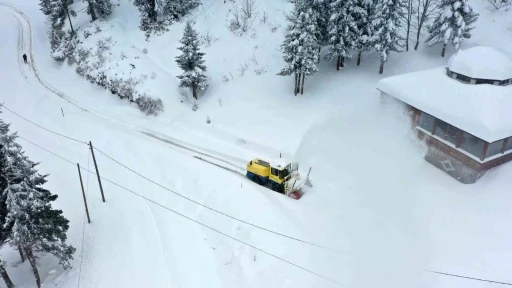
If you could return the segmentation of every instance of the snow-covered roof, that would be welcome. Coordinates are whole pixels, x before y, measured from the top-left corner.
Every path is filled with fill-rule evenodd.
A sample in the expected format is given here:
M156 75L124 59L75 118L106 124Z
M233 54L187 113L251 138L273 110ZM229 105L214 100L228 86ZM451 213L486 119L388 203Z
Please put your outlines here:
M377 85L377 89L410 105L488 142L493 142L507 137L512 136L512 85L504 86L486 85L474 85L462 83L447 76L444 67L434 69L405 74L382 79Z
M471 78L498 80L512 79L512 60L506 55L492 48L484 46L477 46L464 50L460 50L449 59L448 66L449 70L453 72L467 76Z

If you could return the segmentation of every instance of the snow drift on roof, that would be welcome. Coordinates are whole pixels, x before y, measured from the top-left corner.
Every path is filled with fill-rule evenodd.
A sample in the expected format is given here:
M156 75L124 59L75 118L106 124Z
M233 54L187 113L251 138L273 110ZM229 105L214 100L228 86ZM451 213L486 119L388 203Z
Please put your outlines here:
M465 131L488 142L493 142L507 137L512 136L512 86L478 85L469 85L450 78L445 74L445 67L405 74L382 79L377 85L377 89L412 106Z
M460 50L449 59L448 66L449 70L472 78L483 79L501 80L512 79L512 60L504 54L490 47L482 46L478 46L464 50Z

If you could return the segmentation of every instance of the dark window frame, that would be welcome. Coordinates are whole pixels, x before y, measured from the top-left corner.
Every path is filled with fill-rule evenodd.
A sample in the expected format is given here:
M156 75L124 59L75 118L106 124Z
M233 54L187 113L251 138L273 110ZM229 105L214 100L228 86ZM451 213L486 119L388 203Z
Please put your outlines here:
M493 79L474 78L461 74L451 71L447 66L446 68L446 75L451 78L459 81L464 83L476 85L486 84L491 85L495 85L503 86L512 85L512 79L499 80ZM498 82L498 84L495 84L495 82ZM474 83L471 82L474 80ZM454 77L455 74L455 79Z

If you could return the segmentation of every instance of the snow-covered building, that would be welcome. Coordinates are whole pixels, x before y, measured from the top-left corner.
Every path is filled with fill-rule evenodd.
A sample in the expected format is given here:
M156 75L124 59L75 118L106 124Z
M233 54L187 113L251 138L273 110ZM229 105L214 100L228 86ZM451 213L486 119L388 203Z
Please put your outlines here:
M381 91L381 98L386 99L393 98L405 104L410 112L413 126L418 132L419 139L426 139L429 148L425 159L463 183L474 183L488 170L512 159L512 60L501 52L489 47L479 46L460 51L451 57L446 67L400 75L383 79L378 84L377 89Z

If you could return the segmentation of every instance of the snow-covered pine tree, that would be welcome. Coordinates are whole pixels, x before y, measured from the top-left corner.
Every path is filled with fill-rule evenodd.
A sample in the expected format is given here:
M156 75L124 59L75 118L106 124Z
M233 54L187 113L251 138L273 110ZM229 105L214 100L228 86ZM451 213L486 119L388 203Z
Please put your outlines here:
M96 11L95 8L95 4L94 0L85 0L88 2L87 13L87 14L91 16L91 22L96 21L97 19Z
M94 2L94 8L96 12L98 18L102 19L106 19L107 17L111 15L112 11L112 5L111 0L93 0Z
M334 0L308 0L303 4L309 3L310 6L313 12L317 28L316 37L318 39L319 49L319 55L321 51L321 47L328 44L329 36L329 30L328 26L329 24L329 20L331 16L331 2ZM318 61L321 60L319 56Z
M295 81L294 94L296 95L300 92L302 95L306 75L312 75L318 71L317 65L319 54L319 42L316 36L318 35L315 16L311 8L307 7L309 5L304 5L302 1L297 1L292 12L287 17L288 24L286 30L285 39L282 45L283 55L284 60L287 64L278 75L285 76L295 74Z
M328 59L337 59L336 69L339 70L340 67L343 67L343 62L345 58L351 58L350 48L354 48L356 41L361 34L359 31L354 18L356 5L354 0L333 0L331 4L332 14L329 20L329 35L328 40L329 48Z
M427 45L433 45L439 43L443 43L443 46L441 56L444 57L447 43L451 41L456 50L458 50L462 41L471 37L471 32L474 28L473 24L475 23L479 16L469 5L466 0L442 0L439 5L441 12L434 21L433 24L428 27L428 31L429 35L426 41Z
M52 0L41 0L40 3L40 8L44 15L49 15L51 12L51 4Z
M362 52L373 50L370 42L370 38L372 34L371 25L371 19L373 16L375 9L375 2L372 0L355 0L354 5L353 14L353 18L356 24L357 28L358 34L353 44L354 44L353 49L358 52L357 66L359 66L361 62Z
M168 1L164 4L163 11L169 23L170 24L180 20L191 10L195 8L201 4L200 0L165 0Z
M9 160L10 151L13 151L19 144L15 143L16 134L11 134L9 130L9 124L7 124L0 119L0 194L0 245L3 245L7 239L11 236L12 229L12 225L7 225L5 220L8 213L6 198L3 192L8 186L9 182L15 174L12 170L12 166ZM13 288L14 286L5 268L6 263L0 260L0 275L8 288Z
M404 42L404 38L399 34L402 23L402 19L405 14L406 3L402 0L378 0L376 5L374 14L371 20L372 35L370 38L370 42L373 47L380 55L380 63L379 74L383 74L384 64L388 59L390 52L400 52L403 50Z
M60 264L66 269L70 267L69 261L73 259L73 255L76 249L65 242L67 238L66 233L69 228L68 221L62 214L62 210L56 210L51 207L51 202L56 200L57 196L42 187L46 180L46 175L41 175L33 168L38 165L27 159L20 150L20 155L15 162L24 176L20 183L9 184L8 188L5 190L8 213L6 220L6 225L12 225L12 233L9 244L15 247L22 247L31 265L36 281L38 287L41 287L40 279L36 261L35 253L44 254L49 253L53 255L58 259Z
M191 23L187 22L184 32L183 38L179 42L183 45L177 49L183 52L181 55L176 57L176 62L180 68L184 71L182 75L177 76L180 80L180 87L184 87L191 88L193 96L197 101L197 90L204 90L207 88L206 77L204 74L206 68L203 57L206 54L199 51L199 42L198 33L193 28Z
M74 34L74 31L71 20L71 15L75 15L74 11L69 10L69 5L72 4L72 0L47 0L48 10L42 6L43 13L48 13L47 15L50 21L51 26L50 41L51 46L52 56L55 60L61 61L65 59L64 51L63 46L65 46L64 40L65 41L71 37L66 37L66 33L64 31L64 26L67 18L70 25L71 33Z
M20 145L14 142L17 134L9 134L8 125L0 122L0 160L3 161L0 172L3 179L7 184L7 188L2 191L1 199L5 202L7 213L2 220L2 230L9 229L9 244L15 248L21 247L31 264L38 288L41 284L34 253L50 253L57 257L65 269L69 267L69 261L76 249L65 243L69 221L62 216L62 211L51 208L51 202L56 200L57 196L42 187L46 182L45 175L38 174L35 168L38 165L27 158Z
M140 13L141 20L140 29L143 31L149 31L154 27L157 22L157 0L134 0L134 4L138 9Z

